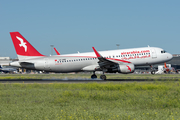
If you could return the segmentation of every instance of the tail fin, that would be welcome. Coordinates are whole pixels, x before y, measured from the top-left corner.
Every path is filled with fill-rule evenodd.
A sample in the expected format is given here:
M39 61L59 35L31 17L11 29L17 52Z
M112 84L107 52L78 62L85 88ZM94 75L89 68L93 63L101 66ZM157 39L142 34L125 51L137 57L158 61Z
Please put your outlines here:
M45 55L40 54L25 38L18 32L10 32L10 33L15 49L18 56L19 60L32 58L37 57L41 57Z

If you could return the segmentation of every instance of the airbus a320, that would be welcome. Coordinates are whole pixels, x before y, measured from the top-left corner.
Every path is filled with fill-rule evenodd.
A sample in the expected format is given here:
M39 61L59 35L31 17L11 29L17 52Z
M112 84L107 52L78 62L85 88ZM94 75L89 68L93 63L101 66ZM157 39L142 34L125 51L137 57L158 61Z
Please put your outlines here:
M115 50L101 51L97 51L93 46L93 52L88 52L84 53L59 55L47 56L43 55L36 50L19 32L10 32L11 37L18 57L19 61L16 61L9 64L12 66L23 68L44 71L53 72L66 73L71 72L90 71L94 73L91 75L91 78L97 78L96 74L95 73L97 71L103 71L102 75L100 77L101 79L106 80L105 72L106 73L113 73L117 72L121 73L125 73L125 74L134 72L136 66L151 65L149 66L156 64L166 62L172 59L172 55L164 50L160 48L156 47L147 47L137 48L127 49ZM152 70L151 73L153 74L156 72Z

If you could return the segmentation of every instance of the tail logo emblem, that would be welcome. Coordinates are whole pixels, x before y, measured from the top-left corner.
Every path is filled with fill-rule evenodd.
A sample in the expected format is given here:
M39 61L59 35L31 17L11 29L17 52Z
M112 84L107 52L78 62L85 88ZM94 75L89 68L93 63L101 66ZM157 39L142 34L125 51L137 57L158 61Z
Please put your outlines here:
M26 53L27 50L27 47L26 42L23 41L23 39L17 36L15 37L22 43L18 45L21 47L24 47Z

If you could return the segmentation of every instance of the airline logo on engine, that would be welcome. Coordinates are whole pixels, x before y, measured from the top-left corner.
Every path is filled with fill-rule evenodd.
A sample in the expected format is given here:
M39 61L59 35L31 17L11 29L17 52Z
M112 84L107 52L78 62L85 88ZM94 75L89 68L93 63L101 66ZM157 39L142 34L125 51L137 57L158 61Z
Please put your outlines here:
M21 43L19 45L20 47L24 47L26 53L27 50L27 47L26 42L23 41L23 39L17 36L16 37Z
M131 72L131 68L127 65L126 65L129 71Z

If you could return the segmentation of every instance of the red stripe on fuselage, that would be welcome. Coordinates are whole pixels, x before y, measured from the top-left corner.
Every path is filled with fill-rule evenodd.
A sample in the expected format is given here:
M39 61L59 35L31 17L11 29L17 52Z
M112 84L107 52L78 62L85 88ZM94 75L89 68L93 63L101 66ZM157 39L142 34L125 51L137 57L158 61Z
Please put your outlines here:
M131 63L131 62L119 59L109 58L105 58L108 59L118 61L126 63Z
M88 56L58 56L60 57L77 57L90 58L96 58L98 57ZM118 61L126 63L131 63L131 62L119 59L110 58L106 58L106 59ZM76 59L77 59L78 58L76 58Z

